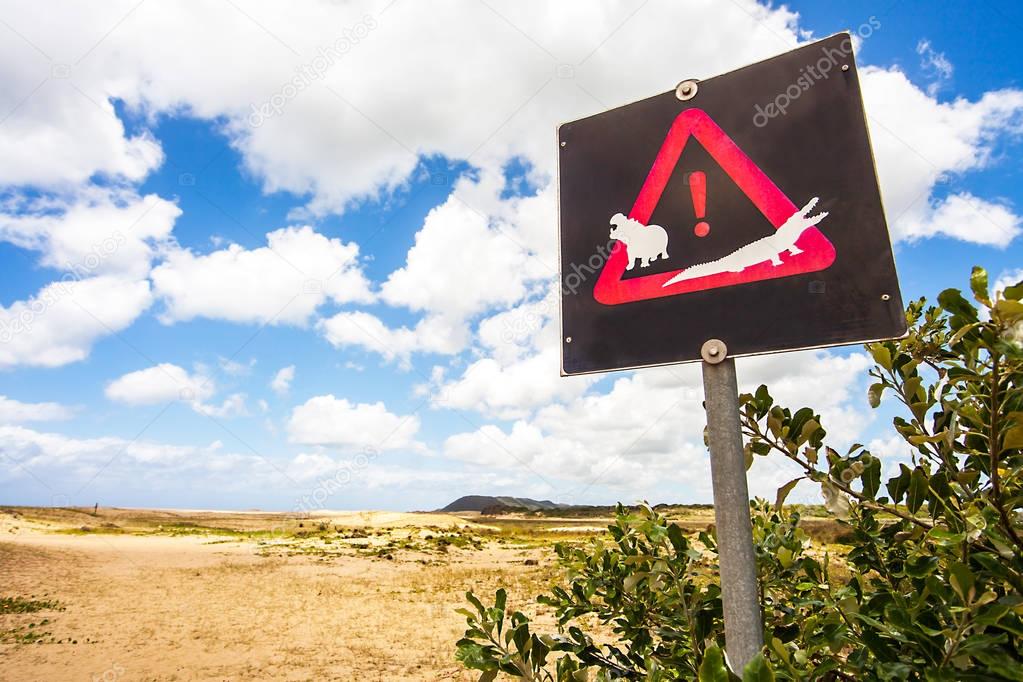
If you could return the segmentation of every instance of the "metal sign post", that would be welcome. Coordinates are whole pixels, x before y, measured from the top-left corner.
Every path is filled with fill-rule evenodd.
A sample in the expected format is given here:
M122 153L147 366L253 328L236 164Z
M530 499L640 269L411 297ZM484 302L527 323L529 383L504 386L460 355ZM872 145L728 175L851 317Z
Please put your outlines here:
M723 342L713 339L706 342L701 349L713 492L727 652L730 665L738 673L763 647L763 630L749 507L749 500L739 412L738 393L734 359L727 356L727 348Z

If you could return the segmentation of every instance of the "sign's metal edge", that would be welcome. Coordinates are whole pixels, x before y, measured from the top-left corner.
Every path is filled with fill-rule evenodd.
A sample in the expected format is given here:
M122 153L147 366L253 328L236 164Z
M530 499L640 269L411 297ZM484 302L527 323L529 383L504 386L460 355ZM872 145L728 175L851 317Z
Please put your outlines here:
M561 156L562 152L560 128L564 124L556 124L555 129L556 159L556 194L555 198L557 210L557 288L559 343L559 368L561 377L571 376L565 370L565 341L563 295L563 278L562 265L563 261L562 244L561 201L560 197L561 181Z
M729 354L728 358L744 358L778 354L782 353L845 347L907 338L909 334L909 328L898 336L887 336L858 340L782 349L739 354ZM581 376L595 374L606 374L619 371L631 371L676 365L690 364L703 361L700 357L684 360L674 360L666 362L613 368L596 369L578 372L565 373L563 365L561 377Z
M760 60L723 72L715 74L704 79L690 78L702 84L750 68L757 66L792 52L809 48L841 35L847 36L852 39L851 31L847 29L827 36L814 41L795 46L790 49ZM676 88L649 96L630 101L590 115L556 124L556 128L559 133L561 127L579 122L648 100L674 93Z
M881 209L881 219L888 237L888 248L895 276L896 288L898 292L900 305L904 306L905 302L902 295L901 280L899 276L899 268L894 249L894 241L889 223L879 176L870 127L870 118L865 109L858 67L858 63L855 51L850 54L853 73L856 79L856 85L859 103L859 110L863 120L864 128L867 139L867 149L870 159L874 181L878 191L878 199ZM559 207L559 244L560 242L560 205Z

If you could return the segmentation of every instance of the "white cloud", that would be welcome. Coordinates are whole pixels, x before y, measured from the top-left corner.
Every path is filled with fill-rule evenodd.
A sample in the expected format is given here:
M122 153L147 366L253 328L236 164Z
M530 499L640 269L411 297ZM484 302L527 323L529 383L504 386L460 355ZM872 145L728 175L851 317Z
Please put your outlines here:
M153 490L172 491L183 500L201 490L212 499L223 499L224 494L255 489L274 491L289 483L284 470L268 458L225 451L219 440L207 445L181 445L109 436L83 438L35 430L19 426L0 426L0 459L6 463L0 469L0 482L9 490L42 484L50 504L90 504L97 499L115 499L119 496L141 500L152 499ZM75 493L70 499L63 495Z
M533 410L556 401L566 401L580 396L598 380L598 376L560 377L560 334L556 317L558 288L554 286L543 299L534 299L483 319L478 326L480 349L487 355L470 364L459 377L446 382L441 379L434 381L432 401L435 407L475 410L487 415L503 419L515 419L525 417Z
M355 346L380 354L387 361L399 360L407 368L412 352L446 354L450 355L462 351L469 338L467 325L460 321L451 321L441 316L429 315L420 320L412 330L407 327L390 328L375 315L360 311L339 313L318 323L318 327L328 341L336 348Z
M900 236L904 239L911 241L927 237L944 236L988 246L1005 247L1020 234L1023 220L1008 207L999 203L983 200L967 192L951 195L930 207L920 216L909 216L901 223Z
M708 77L778 53L810 37L791 10L739 0L731 12L713 3L631 2L564 2L539 12L508 0L468 8L461 2L415 3L366 2L311 4L298 9L267 2L249 2L244 15L231 5L211 0L182 6L154 3L136 7L128 0L91 12L69 1L44 20L24 6L7 7L4 20L21 34L3 42L0 111L12 111L0 135L0 149L9 160L0 183L80 183L97 171L137 181L160 162L159 146L145 133L127 134L107 98L120 98L134 114L184 113L216 121L266 190L308 195L311 214L334 211L405 183L422 154L466 158L490 173L518 154L535 166L533 177L543 187L554 170L553 125L668 89L684 77ZM895 69L867 68L862 78L890 214L894 220L921 198L925 213L938 175L975 169L1019 109L1018 90L991 91L976 101L938 102ZM951 65L924 40L920 52L938 73L948 73ZM252 125L253 109L276 100L280 112ZM683 42L675 39L676 26L713 27ZM394 297L414 303L419 297L398 279L393 286ZM230 79L209 64L233 64ZM336 51L341 37L359 35ZM438 64L458 64L458 69L438 69ZM187 55L174 47L188 43ZM87 36L105 36L98 44Z
M33 421L55 421L69 419L75 415L76 409L55 402L26 403L0 394L0 424L16 424Z
M169 253L165 262L153 270L154 291L167 305L160 318L169 323L203 317L239 322L303 325L319 306L329 299L339 303L372 301L372 294L358 262L358 245L326 237L307 226L280 229L267 234L268 246L248 250L236 244L204 255L197 255L188 250L176 250Z
M351 451L367 450L374 451L423 448L414 438L420 427L420 419L414 415L399 415L389 412L383 402L354 404L343 398L337 398L331 394L312 398L294 409L287 424L289 440L295 443L333 447Z
M527 293L526 282L529 277L549 277L556 272L538 263L533 262L527 246L509 226L490 222L487 216L468 206L455 195L443 204L431 210L408 253L406 265L392 273L382 287L382 299L391 305L442 314L456 319L465 318L496 305L509 305L521 299ZM462 186L476 183L461 181Z
M71 278L49 284L28 300L15 302L8 307L0 306L0 367L29 366L56 367L84 359L98 339L124 330L152 303L149 281L132 281L109 276L101 276L78 280Z
M985 168L991 163L995 144L1007 134L1023 132L1023 91L1008 89L988 92L974 102L961 97L951 102L939 102L916 86L900 70L869 67L862 70L862 82L866 109L885 207L895 240L912 240L942 234L966 241L1002 246L1007 245L1019 232L1019 218L1007 208L992 200L975 197L966 192L954 192L946 198L939 196L945 180L953 190L960 177L970 171Z
M182 367L169 363L161 363L154 366L128 373L110 382L105 389L105 394L110 400L129 405L148 405L180 401L188 405L197 413L208 417L225 418L248 415L245 393L232 393L218 405L206 402L216 393L216 384L200 369L191 373Z
M447 201L430 211L415 239L404 266L391 273L381 288L381 297L388 304L424 312L425 316L413 329L387 330L366 326L379 341L369 343L352 329L339 330L345 343L363 345L388 357L405 357L413 351L451 353L462 350L469 338L467 322L486 310L513 305L557 276L553 193L549 187L530 197L502 197L503 175L484 171L476 177L460 179Z
M491 424L447 438L442 449L446 456L483 466L525 470L546 479L565 481L560 497L583 499L594 488L613 488L621 499L636 499L659 493L676 500L679 492L664 491L664 481L687 486L697 498L708 499L710 492L709 464L702 437L705 418L699 366L693 364L643 370L616 379L608 393L589 393L563 403L552 403L538 410L533 418L516 421L510 430ZM842 356L820 351L741 359L738 364L740 390L747 391L766 381L777 401L790 407L811 406L819 411L834 443L848 442L860 435L872 419L865 406L865 370L870 361L862 354ZM751 494L772 495L777 487L799 474L796 469L777 458L757 459L756 474L750 476Z
M993 292L1002 292L1005 288L1016 285L1023 282L1023 268L1018 269L1003 271L995 280L991 286Z
M204 404L197 401L193 402L193 408L197 412L206 416L220 418L226 418L238 416L246 416L249 414L246 404L246 395L243 393L234 393L229 396L219 405Z
M561 377L558 349L554 347L533 353L505 365L494 358L483 358L472 363L458 379L438 387L433 397L433 404L438 407L474 410L503 419L523 418L533 410L556 401L570 400L583 394L598 378L593 376Z
M29 185L57 188L78 185L97 175L137 182L162 163L163 155L159 144L147 130L133 136L127 133L102 89L91 90L96 83L81 82L92 94L85 93L74 81L51 78L52 71L65 69L67 65L49 63L8 30L8 36L0 45L0 110L6 115L0 130L0 156L6 160L0 171L0 184ZM51 29L50 35L59 40L71 31L73 24L60 22ZM78 13L66 7L57 10L65 21L74 22ZM4 15L25 28L25 23L4 9Z
M283 395L287 394L295 375L295 365L290 365L280 369L275 375L270 384L271 389L279 395Z
M187 402L203 401L215 394L215 387L208 377L197 374L191 374L182 367L169 363L162 363L155 366L125 374L109 383L105 389L105 394L109 399L129 405L148 405L180 400Z
M223 372L229 375L236 376L245 376L251 373L252 369L257 364L257 359L253 357L246 363L235 361L229 358L219 357L218 364Z
M112 274L133 278L145 277L158 250L169 246L172 227L182 211L175 204L152 194L142 197L130 191L94 189L79 191L70 196L21 197L6 204L0 214L0 239L24 248L41 251L41 264L82 277L99 274Z
M928 94L933 96L941 89L943 82L949 80L953 76L954 67L943 52L936 51L929 40L923 39L917 43L916 52L921 58L921 66L924 72L933 77L934 81L928 86Z

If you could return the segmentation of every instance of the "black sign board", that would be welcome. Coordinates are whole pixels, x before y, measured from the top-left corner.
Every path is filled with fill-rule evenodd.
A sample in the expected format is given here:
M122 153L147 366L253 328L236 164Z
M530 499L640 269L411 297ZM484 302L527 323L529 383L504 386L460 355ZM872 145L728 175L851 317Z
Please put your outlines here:
M567 375L699 360L702 343L713 338L724 342L732 356L843 344L901 336L906 327L890 241L881 203L849 33L843 33L709 80L683 82L676 90L559 126L560 235L562 303L562 373Z

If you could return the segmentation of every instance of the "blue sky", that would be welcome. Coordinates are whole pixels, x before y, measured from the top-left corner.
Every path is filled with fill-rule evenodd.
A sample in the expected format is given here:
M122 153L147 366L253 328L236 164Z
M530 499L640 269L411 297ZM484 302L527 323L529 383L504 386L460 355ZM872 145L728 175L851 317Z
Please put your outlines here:
M0 254L4 335L0 340L0 503L288 509L434 509L463 494L510 494L584 503L709 500L709 471L702 446L698 368L690 366L574 379L557 378L557 309L550 295L557 260L553 153L554 125L782 52L803 41L876 23L857 51L866 104L905 299L964 284L972 264L983 264L996 277L1019 278L1021 67L1017 41L1023 10L1009 2L944 3L940 13L919 2L797 2L770 8L744 0L721 3L618 2L545 5L456 2L426 6L401 0L388 4L309 3L294 11L268 4L200 3L183 10L152 3L71 3L46 21L22 8L0 2ZM739 379L749 386L768 380L780 396L820 406L836 440L870 442L891 466L906 456L885 430L887 407L872 413L865 403L865 358L854 348L742 360ZM752 489L766 495L792 475L783 463L757 462ZM797 495L814 500L817 491L803 484Z

